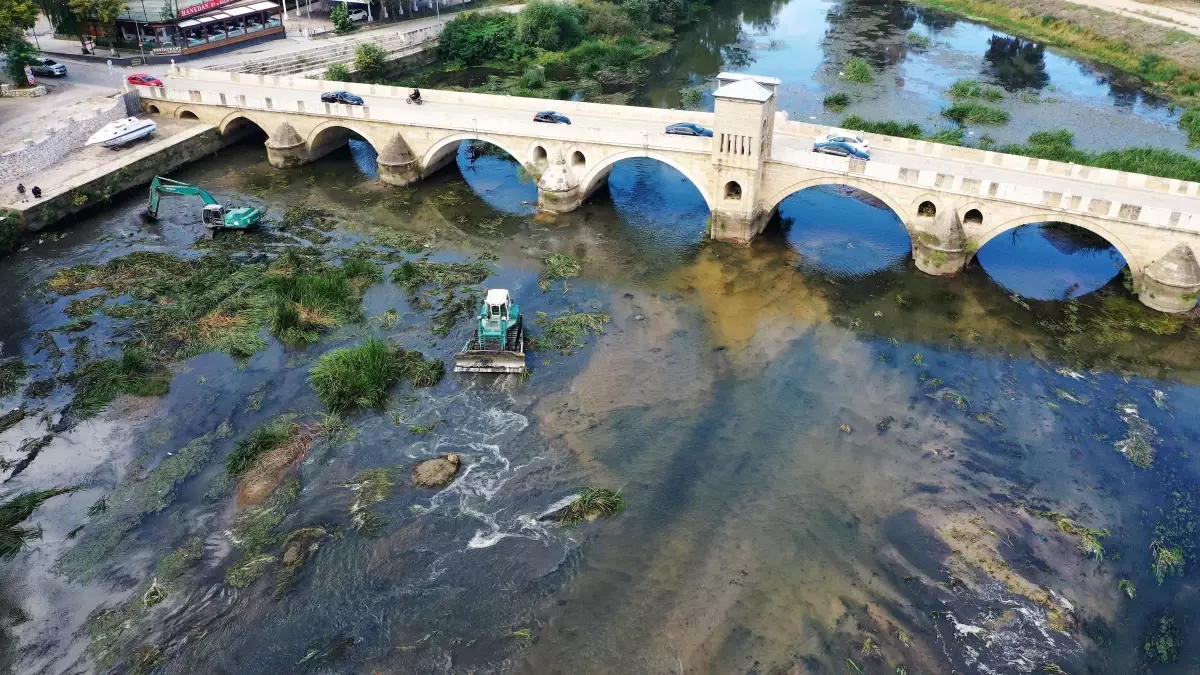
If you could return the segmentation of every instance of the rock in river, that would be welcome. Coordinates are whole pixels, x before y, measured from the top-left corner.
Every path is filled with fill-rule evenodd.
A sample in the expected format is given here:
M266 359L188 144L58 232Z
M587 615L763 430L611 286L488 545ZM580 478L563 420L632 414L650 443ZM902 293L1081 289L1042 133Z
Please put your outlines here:
M412 480L417 487L432 488L440 488L450 483L453 479L460 465L460 459L456 453L449 453L443 457L424 461L415 465L412 471Z

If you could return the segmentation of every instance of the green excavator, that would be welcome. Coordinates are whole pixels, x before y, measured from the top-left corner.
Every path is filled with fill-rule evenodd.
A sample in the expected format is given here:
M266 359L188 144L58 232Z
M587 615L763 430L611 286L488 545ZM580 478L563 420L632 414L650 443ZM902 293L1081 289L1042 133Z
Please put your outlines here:
M474 334L456 355L455 372L514 373L524 373L526 369L523 322L519 306L512 300L508 291L503 289L488 289L480 309Z
M207 237L211 238L215 231L225 229L243 231L259 223L265 214L265 210L255 207L239 207L228 210L214 199L208 192L196 186L158 176L150 184L149 205L144 215L156 220L160 196L165 195L181 195L198 196L204 203L202 214L202 220L207 229Z

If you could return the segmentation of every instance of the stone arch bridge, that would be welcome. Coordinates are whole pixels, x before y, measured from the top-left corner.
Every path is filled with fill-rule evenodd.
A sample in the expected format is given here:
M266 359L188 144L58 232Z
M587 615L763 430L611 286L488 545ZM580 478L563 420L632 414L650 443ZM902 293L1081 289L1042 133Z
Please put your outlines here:
M1125 258L1141 301L1161 311L1178 312L1194 308L1200 288L1200 269L1193 252L1200 244L1200 184L872 134L870 162L812 153L813 139L830 131L827 127L789 121L775 106L778 79L721 73L713 113L693 112L426 90L422 106L406 103L409 90L395 87L175 68L162 87L137 87L148 113L201 120L233 138L257 128L265 132L268 160L277 167L302 166L360 136L377 150L380 180L398 186L417 181L452 162L462 141L487 141L508 153L537 177L540 208L555 212L571 211L604 185L614 164L628 158L652 158L673 167L694 184L712 212L709 235L727 241L748 242L760 233L779 203L798 190L821 185L848 186L872 195L894 211L910 233L916 265L930 274L956 274L986 242L1004 232L1028 223L1065 222L1089 230L1111 243ZM712 130L712 137L666 135L663 128L675 122L694 122ZM362 106L321 102L320 93L341 88L364 98ZM533 122L533 112L551 109L571 117L571 125Z

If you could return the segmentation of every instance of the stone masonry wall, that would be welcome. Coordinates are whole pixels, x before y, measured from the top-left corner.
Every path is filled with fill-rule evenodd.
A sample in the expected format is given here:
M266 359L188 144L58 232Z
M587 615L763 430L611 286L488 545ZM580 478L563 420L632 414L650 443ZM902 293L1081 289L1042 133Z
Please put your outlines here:
M102 106L80 106L79 112L46 129L29 129L34 134L5 149L0 156L0 186L19 181L57 163L75 150L83 146L87 139L104 125L127 116L127 106L124 95L117 95Z

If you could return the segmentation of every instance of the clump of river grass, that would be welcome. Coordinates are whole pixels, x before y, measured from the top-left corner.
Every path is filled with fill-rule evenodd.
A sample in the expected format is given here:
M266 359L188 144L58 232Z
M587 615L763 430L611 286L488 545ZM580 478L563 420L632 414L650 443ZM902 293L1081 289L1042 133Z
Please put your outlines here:
M351 489L357 496L350 508L352 522L357 529L368 535L375 534L384 523L371 508L387 499L390 495L395 483L395 477L398 467L380 468L360 471L353 479L341 486Z
M1003 100L1005 94L1003 89L994 85L987 85L974 80L964 80L955 81L948 90L948 94L954 99L981 99L992 102Z
M417 308L430 307L430 297L439 303L431 322L431 331L438 336L447 336L460 320L476 315L481 299L477 286L491 275L491 267L482 259L466 262L436 262L424 258L404 262L392 271L391 278L409 294L410 304Z
M1073 133L1064 129L1032 133L1025 144L1012 144L1000 146L995 150L1005 153L1108 169L1190 181L1200 181L1200 160L1184 154L1161 148L1145 147L1135 147L1097 152L1084 151L1073 147Z
M382 271L375 263L359 258L346 258L340 267L328 266L313 266L307 271L302 256L285 254L269 274L264 277L264 286L272 294L268 309L268 324L272 333L282 341L289 343L310 343L318 340L321 330L361 319L361 301L363 290L372 283L382 279Z
M582 313L569 309L552 316L543 312L538 312L535 324L542 330L536 341L536 346L560 351L564 355L570 355L575 349L584 345L584 338L590 334L603 334L604 326L612 319L609 315L601 313Z
M163 583L168 585L183 576L183 574L197 563L203 555L204 549L203 541L199 538L193 537L182 546L172 551L160 560L156 568L155 578Z
M434 386L444 375L444 363L439 360L425 360L419 352L406 350L372 337L360 345L333 350L321 356L310 371L309 382L322 402L332 411L338 413L358 408L377 408L385 404L391 387L403 379L418 387Z
M835 111L840 111L847 107L852 102L849 94L842 92L834 92L826 95L823 99L823 106L828 109Z
M1032 509L1025 509L1033 516L1054 522L1061 532L1078 538L1078 547L1085 556L1093 556L1102 561L1104 557L1104 549L1099 540L1110 535L1109 529L1093 529L1080 526L1067 516L1053 511Z
M70 412L82 420L100 413L111 401L121 395L158 396L166 394L169 388L170 374L166 369L152 361L143 349L126 344L119 358L95 360L84 364L75 370L70 377L75 386L75 395L69 407Z
M998 125L1007 124L1011 115L1005 110L973 101L957 103L941 111L941 115L961 124L975 124Z
M281 419L267 423L253 430L248 437L238 442L234 449L227 458L226 463L227 471L232 475L239 475L248 471L256 464L260 457L289 441L299 429L299 425L286 419Z
M0 560L10 560L23 550L29 541L40 538L42 534L41 526L30 527L23 525L43 503L56 496L73 492L79 488L69 487L20 494L6 502L0 504Z
M232 545L242 552L243 556L226 574L227 581L237 588L247 587L260 577L275 562L275 557L264 552L282 538L275 530L283 521L289 509L299 496L300 488L299 480L293 477L282 483L260 504L239 513L231 527L230 538Z
M561 510L558 516L558 524L563 525L571 525L604 517L609 517L621 514L626 508L626 500L621 489L594 488L589 486L583 488L577 498Z
M840 76L849 81L866 84L873 82L873 75L872 70L869 64L865 59L855 56L851 56L846 59Z
M1173 546L1157 538L1151 544L1152 570L1158 584L1162 586L1167 576L1183 574L1184 558L1182 547L1178 546Z
M1174 619L1168 615L1163 615L1153 624L1153 628L1148 632L1144 639L1143 648L1149 660L1162 664L1174 663L1177 659L1183 640L1180 630L1175 626Z
M961 128L945 128L927 131L921 125L914 122L903 123L891 120L879 121L868 120L858 115L850 114L840 123L843 128L860 131L920 140L924 140L953 145L961 145L965 134Z
M580 276L582 269L582 261L561 253L551 253L543 259L544 269L538 280L539 289L543 292L548 291L554 280L573 278Z
M28 371L27 365L20 358L9 358L0 360L0 396L8 396L16 393L20 389L20 385L26 376Z

